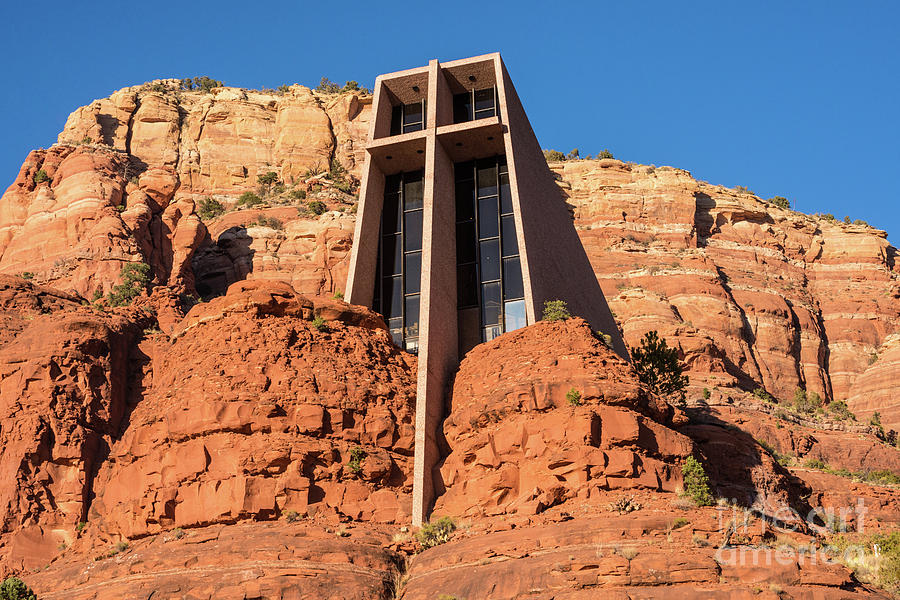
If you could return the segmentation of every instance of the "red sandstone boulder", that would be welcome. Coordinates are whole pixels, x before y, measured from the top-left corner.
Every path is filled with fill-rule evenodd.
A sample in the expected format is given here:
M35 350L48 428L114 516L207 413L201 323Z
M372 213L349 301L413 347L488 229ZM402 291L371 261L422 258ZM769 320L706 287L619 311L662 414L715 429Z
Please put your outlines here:
M683 414L643 389L629 364L619 358L596 337L583 319L572 319L555 323L543 322L505 335L473 349L465 358L454 381L452 403L442 431L451 451L439 469L445 491L436 501L435 514L490 515L512 512L536 513L575 497L583 502L599 496L603 490L637 488L673 491L681 484L677 465L693 451L691 441L668 426L685 421ZM566 400L571 389L579 395L576 401Z

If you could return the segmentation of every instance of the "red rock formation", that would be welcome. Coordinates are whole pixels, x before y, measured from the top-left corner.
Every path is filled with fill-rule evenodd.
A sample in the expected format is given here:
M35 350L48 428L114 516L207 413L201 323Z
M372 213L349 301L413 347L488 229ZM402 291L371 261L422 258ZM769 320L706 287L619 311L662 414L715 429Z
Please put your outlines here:
M869 358L888 335L900 330L900 306L894 252L883 231L856 225L851 226L774 207L752 195L693 180L687 172L667 167L657 169L606 159L597 161L570 161L553 165L576 216L576 225L628 344L636 345L645 331L655 329L678 345L694 378L714 383L758 385L783 398L790 398L798 386L827 398L848 399ZM884 392L873 403L886 401Z
M396 350L379 316L333 300L309 301L284 283L239 282L224 296L195 306L175 330L175 342L155 344L147 350L153 357L153 384L130 416L128 427L97 476L97 497L91 508L91 520L111 536L142 537L175 527L187 528L250 519L275 519L287 512L335 514L361 520L395 521L410 513L415 358ZM318 331L310 322L315 314L330 318L327 331ZM354 464L354 452L363 452Z
M143 311L125 310L115 314L104 314L81 307L79 299L4 276L0 277L0 291L3 331L0 355L0 413L4 416L0 429L0 481L0 561L8 567L23 568L42 566L72 537L75 525L86 518L94 476L118 432L128 410L131 387L140 377L142 358L135 350L135 342L152 320Z
M665 426L674 422L684 423L684 415L643 390L631 368L593 335L587 323L579 318L560 322L543 322L502 336L471 351L463 361L454 382L452 402L443 429L450 451L440 471L446 492L437 499L434 513L458 515L522 512L533 514L574 497L585 502L604 490L640 488L673 491L680 483L680 472L674 467L692 452L691 440ZM579 395L574 401L566 398L572 393Z

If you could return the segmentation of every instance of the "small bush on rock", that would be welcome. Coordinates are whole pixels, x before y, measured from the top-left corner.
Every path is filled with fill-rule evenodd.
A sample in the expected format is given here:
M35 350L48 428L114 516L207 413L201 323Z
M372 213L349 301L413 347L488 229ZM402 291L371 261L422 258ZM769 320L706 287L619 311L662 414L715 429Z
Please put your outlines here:
M696 460L693 456L689 456L682 467L682 472L684 483L684 494L691 499L699 506L708 506L713 504L713 499L709 487L709 480L700 462Z
M607 149L605 149L598 153L597 158L600 159L614 159L614 155Z
M582 394L574 388L570 388L566 395L566 398L569 405L574 406L580 406L582 403Z
M776 196L769 199L768 202L782 209L789 210L790 208L790 202L787 198L780 196Z
M49 176L44 169L40 169L33 175L33 180L35 184L39 184L43 182L49 181Z
M107 296L107 300L110 306L123 306L128 304L143 291L144 291L149 283L150 266L142 262L140 263L126 263L121 270L122 283L114 286Z
M556 299L545 301L542 316L542 320L547 321L559 321L571 318L571 315L568 310L565 301Z
M416 534L416 537L423 549L428 549L445 543L449 541L452 534L456 529L456 525L452 518L445 516L435 521L424 524Z
M322 215L327 211L327 207L325 203L320 201L312 201L307 204L308 210L312 213L316 215Z
M312 326L321 332L326 332L330 330L330 329L325 319L320 316L316 316L312 322Z
M350 455L350 459L348 463L348 467L353 474L359 475L362 471L362 464L365 459L366 455L365 451L359 447L351 448Z
M258 205L262 203L262 199L256 194L248 191L249 192L245 192L239 196L237 204L240 206L249 206L247 207Z
M225 207L218 201L210 197L206 197L201 200L200 201L197 213L201 220L206 221L214 219L225 213Z
M566 160L566 156L561 152L556 150L548 149L544 149L543 152L545 159L548 163L551 162L560 162Z
M9 577L0 584L0 600L36 600L36 595L22 580L17 577Z
M632 360L641 382L648 386L652 391L663 396L675 395L680 402L684 401L688 378L683 375L676 348L668 348L665 339L660 339L656 331L650 331L642 338L641 347L632 350Z

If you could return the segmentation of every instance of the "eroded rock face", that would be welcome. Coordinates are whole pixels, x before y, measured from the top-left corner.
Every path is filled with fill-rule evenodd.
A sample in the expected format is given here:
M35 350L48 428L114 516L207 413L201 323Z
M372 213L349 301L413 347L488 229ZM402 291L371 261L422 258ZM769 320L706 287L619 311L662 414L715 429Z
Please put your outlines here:
M305 202L271 213L288 226L276 233L268 227L250 225L259 212L228 214L210 235L194 208L201 199L214 195L232 209L240 193L258 190L258 175L274 170L285 184L300 183L310 169L328 169L333 158L339 160L352 177L358 178L372 97L355 94L318 95L299 85L284 93L265 93L221 87L210 93L177 91L177 82L168 80L165 94L142 86L128 87L71 114L56 146L30 153L19 175L0 200L0 273L34 275L34 281L73 291L90 298L115 286L124 262L147 262L155 283L202 296L222 294L232 282L250 277L287 280L303 293L322 294L343 290L353 227L353 217L301 218L297 211ZM309 197L325 201L330 207L350 208L323 195ZM50 177L46 182L34 183L40 168Z
M6 568L27 569L44 565L72 538L75 525L86 518L95 474L128 413L134 385L140 381L146 358L137 351L136 341L153 320L142 311L130 309L114 314L103 314L81 307L80 299L0 275L0 292L4 329L0 351L0 445L0 471L3 483L0 490L0 561Z
M683 414L643 389L630 367L594 336L584 319L572 319L560 322L542 322L508 334L473 349L464 360L454 381L452 402L442 430L450 451L440 470L446 492L437 499L435 513L459 515L519 512L534 514L575 497L584 502L604 490L637 488L673 491L680 483L680 470L674 467L692 452L692 442L668 426L685 421ZM575 391L576 401L566 398Z
M360 520L401 521L410 509L416 359L395 348L378 315L331 299L308 300L283 283L239 282L225 296L194 307L175 330L175 342L153 348L153 386L130 416L128 427L99 472L91 515L107 533L135 539L175 527L188 528L250 519L271 520L291 511L301 514L327 514ZM318 331L310 322L316 314L330 319L327 331Z
M667 167L655 169L608 159L553 164L569 201L575 208L576 226L609 302L630 345L637 345L645 332L654 329L678 346L694 379L716 383L761 386L780 397L790 398L798 386L828 398L851 399L851 408L869 411L879 403L892 404L881 383L866 400L855 394L873 352L885 355L881 370L897 369L894 357L878 349L900 326L900 292L894 248L887 243L885 232L863 226L843 224L770 206L755 196L694 180L688 172Z
M40 573L24 577L40 597L49 600L78 600L160 598L190 598L209 600L224 598L342 598L348 600L367 600L390 597L401 561L395 553L383 548L391 536L383 531L350 525L345 530L347 537L340 537L322 527L301 521L292 524L282 523L246 523L227 526L220 525L168 534L135 541L124 551L105 559L101 553L110 549L95 549L94 554L76 554L78 546L66 557Z

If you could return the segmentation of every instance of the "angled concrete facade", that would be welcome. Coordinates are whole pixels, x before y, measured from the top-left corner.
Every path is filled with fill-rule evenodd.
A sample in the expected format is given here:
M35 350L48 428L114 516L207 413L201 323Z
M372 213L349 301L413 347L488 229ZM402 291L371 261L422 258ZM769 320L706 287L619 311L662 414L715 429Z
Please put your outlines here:
M418 353L413 522L418 525L427 517L435 497L435 469L439 460L439 428L449 396L449 387L463 354L475 344L540 319L545 300L565 299L571 313L586 318L594 328L613 337L614 350L627 359L626 349L573 224L572 217L553 178L501 57L497 53L444 63L433 60L424 67L382 75L377 78L350 269L346 289L347 301L372 307L384 314L398 343Z

